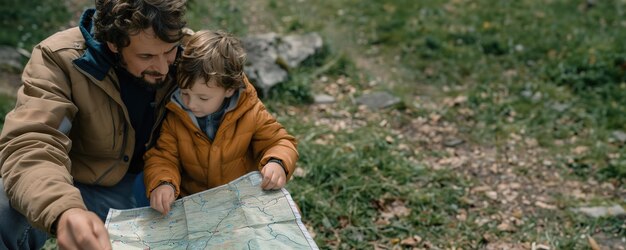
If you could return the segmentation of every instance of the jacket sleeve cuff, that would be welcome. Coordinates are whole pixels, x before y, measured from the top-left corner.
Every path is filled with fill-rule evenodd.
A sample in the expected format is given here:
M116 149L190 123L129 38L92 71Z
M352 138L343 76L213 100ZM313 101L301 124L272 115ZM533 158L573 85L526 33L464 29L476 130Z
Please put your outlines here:
M266 164L272 162L274 162L280 165L284 171L286 176L290 175L288 170L285 166L282 160L275 158L270 158Z
M175 197L177 197L179 196L179 192L177 187L172 183L167 181L163 181L159 183L154 189L150 190L150 194L151 193L157 188L163 185L168 185L172 188L173 188L175 195Z

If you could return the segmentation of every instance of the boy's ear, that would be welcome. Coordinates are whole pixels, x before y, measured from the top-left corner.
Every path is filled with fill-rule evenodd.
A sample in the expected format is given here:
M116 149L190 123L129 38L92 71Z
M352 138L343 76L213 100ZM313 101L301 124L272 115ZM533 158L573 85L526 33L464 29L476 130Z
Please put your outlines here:
M225 96L227 97L231 97L234 93L237 90L234 88L230 88L226 90Z
M117 46L110 42L106 42L109 49L114 53L118 53L118 51Z

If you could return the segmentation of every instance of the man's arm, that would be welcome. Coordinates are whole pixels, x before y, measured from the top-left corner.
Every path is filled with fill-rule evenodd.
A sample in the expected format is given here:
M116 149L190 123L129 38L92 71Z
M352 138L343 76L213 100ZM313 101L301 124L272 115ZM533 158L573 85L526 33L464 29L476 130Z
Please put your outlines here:
M49 232L53 223L61 213L71 208L77 208L86 209L79 192L72 184L72 178L70 174L71 163L68 154L71 147L71 142L67 135L71 127L71 122L78 109L71 101L70 84L63 68L72 62L63 62L57 54L53 53L47 48L40 45L34 49L22 76L22 85L17 94L16 107L6 116L3 130L0 136L0 174L3 178L5 190L13 207L25 216L35 227Z
M112 249L108 233L102 221L95 213L77 208L71 208L62 214L59 219L57 227L57 244L62 249Z

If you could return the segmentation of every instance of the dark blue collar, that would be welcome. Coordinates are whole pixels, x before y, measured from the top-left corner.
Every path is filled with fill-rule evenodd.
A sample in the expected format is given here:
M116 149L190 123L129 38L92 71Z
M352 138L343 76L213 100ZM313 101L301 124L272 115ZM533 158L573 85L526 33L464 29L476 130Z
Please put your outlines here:
M101 43L94 38L92 34L93 28L93 18L96 12L96 9L86 9L81 16L79 27L85 41L86 51L81 57L73 61L75 65L98 80L103 80L111 68L114 64L114 54L110 51L105 43Z

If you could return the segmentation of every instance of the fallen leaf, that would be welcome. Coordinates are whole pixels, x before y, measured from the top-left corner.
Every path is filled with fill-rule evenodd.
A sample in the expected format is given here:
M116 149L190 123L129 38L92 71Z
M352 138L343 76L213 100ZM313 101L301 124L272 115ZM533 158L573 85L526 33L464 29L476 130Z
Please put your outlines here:
M382 217L384 218L378 218L374 223L377 225L382 226L386 226L390 224L390 221L386 218Z
M536 203L535 201L535 205L538 207L551 210L555 210L558 208L554 205L548 204L541 201L537 201Z
M496 236L490 233L487 233L483 234L483 239L487 242L494 242L497 238Z
M485 192L485 195L492 200L497 200L498 198L498 193L494 191L489 191Z
M491 190L491 187L487 186L480 186L473 188L471 191L471 193L485 192L486 191Z
M547 246L542 244L538 244L535 242L533 242L531 248L533 250L549 250L551 249Z
M412 236L414 237L409 237L404 239L399 243L404 246L409 246L414 247L418 245L419 243L419 242L416 238L418 237L416 236ZM421 237L419 240L421 241Z
M588 151L588 147L584 146L578 146L576 147L572 150L572 153L576 154L574 155L581 155Z
M293 176L300 177L305 177L307 175L307 171L300 167L294 170Z
M516 231L515 227L506 222L504 222L497 226L498 231L499 230L505 232L514 232Z
M491 221L489 218L478 218L474 221L475 225L476 223L479 227L482 226L487 223Z
M593 250L601 250L600 246L598 244L591 236L587 236L588 241L590 246L592 249Z
M392 144L394 143L394 139L390 136L386 136L385 139L385 140L388 144Z
M512 213L513 216L518 219L521 219L523 215L523 211L521 209L517 208L515 208Z
M411 211L411 209L406 207L403 200L396 200L394 201L393 201L390 207L390 212L391 210L393 214L398 217L402 217L410 215Z
M466 221L467 219L467 212L463 209L462 208L456 216L456 219L460 221Z
M429 116L430 120L435 123L436 123L440 120L441 116L441 115L435 113L431 113Z

